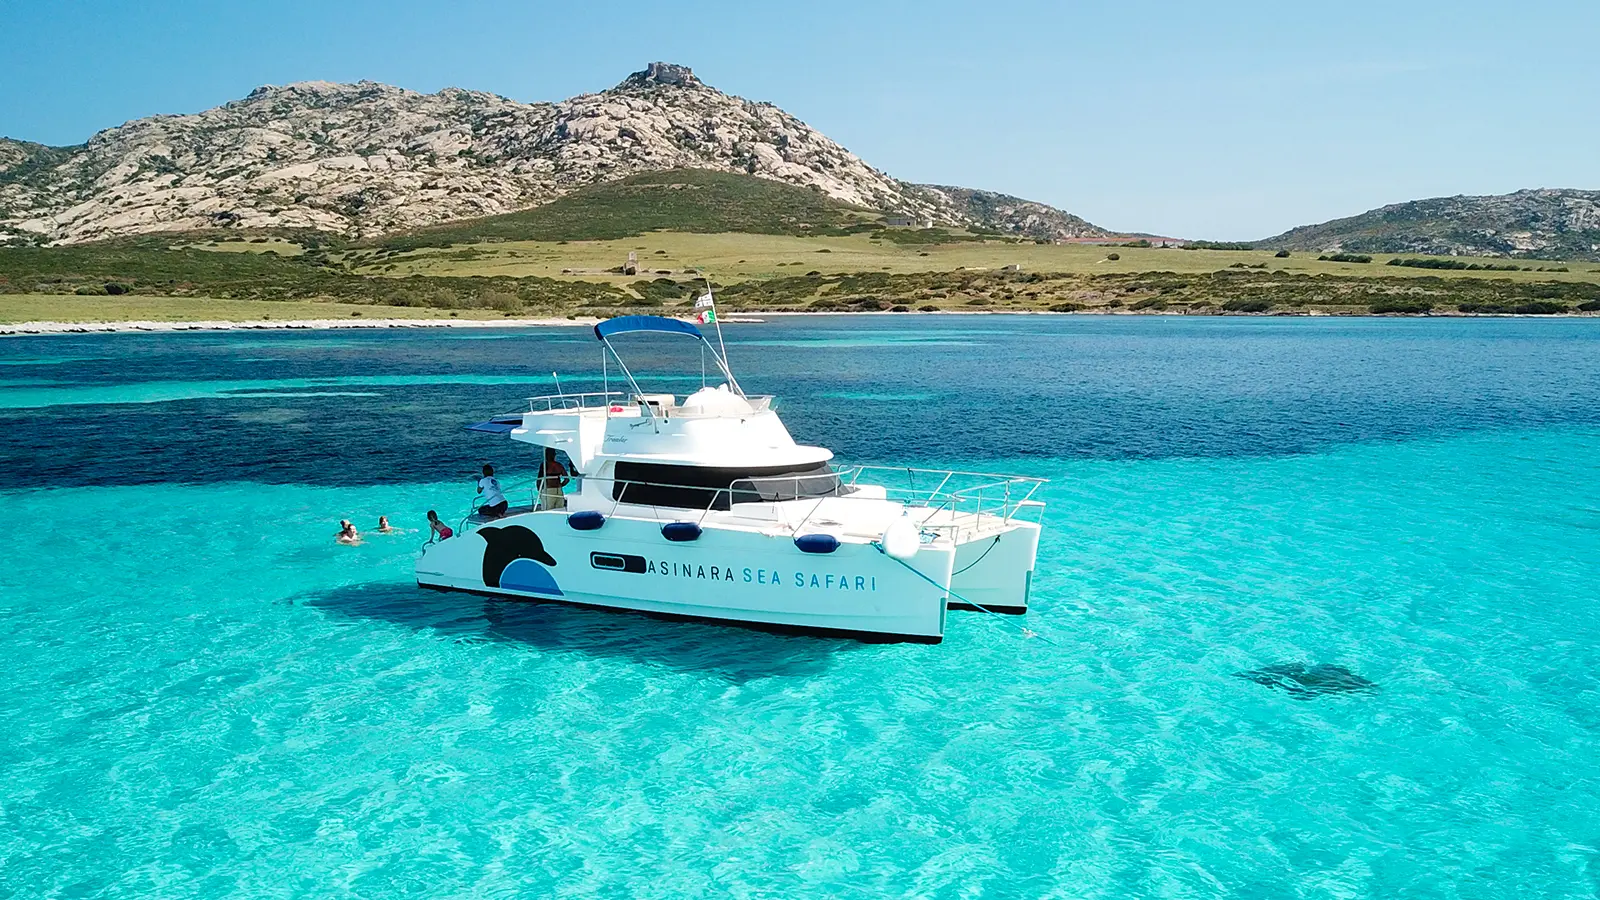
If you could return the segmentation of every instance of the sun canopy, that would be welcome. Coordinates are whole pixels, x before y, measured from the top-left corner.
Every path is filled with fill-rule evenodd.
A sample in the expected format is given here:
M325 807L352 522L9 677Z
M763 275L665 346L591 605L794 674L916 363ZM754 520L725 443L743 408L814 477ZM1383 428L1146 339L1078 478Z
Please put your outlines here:
M523 420L521 416L502 416L488 421L467 425L466 430L478 432L501 434L505 434L523 425Z
M612 335L639 332L679 333L689 335L703 340L703 334L695 325L681 320L661 316L641 315L632 315L611 318L598 323L593 327L596 338L603 341Z

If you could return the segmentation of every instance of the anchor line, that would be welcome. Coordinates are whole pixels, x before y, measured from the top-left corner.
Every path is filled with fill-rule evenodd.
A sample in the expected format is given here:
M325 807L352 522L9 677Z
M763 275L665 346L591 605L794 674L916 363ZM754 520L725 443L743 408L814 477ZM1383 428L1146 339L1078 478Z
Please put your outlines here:
M903 560L888 554L880 541L873 541L872 546L888 558L899 564L931 585L970 606L1018 629L1023 636L1037 638L1055 646L1059 646L1055 641L1024 626L1010 621L994 611L964 597L948 587L941 585L925 574L911 566Z
M996 535L994 539L991 543L976 560L964 567L952 573L952 578L969 570L981 562L998 543L1000 539L1001 535Z

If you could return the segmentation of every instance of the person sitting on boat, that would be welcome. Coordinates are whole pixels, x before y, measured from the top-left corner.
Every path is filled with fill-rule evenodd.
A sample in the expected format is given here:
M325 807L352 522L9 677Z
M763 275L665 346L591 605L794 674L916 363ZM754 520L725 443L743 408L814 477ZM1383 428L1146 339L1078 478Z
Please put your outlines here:
M563 489L569 482L567 470L559 460L555 448L546 448L539 478L539 505L542 510L563 509L566 505Z
M336 538L339 543L349 545L355 545L361 542L360 536L357 530L351 521L347 520L340 520L341 529Z
M494 474L494 469L492 465L486 464L482 468L483 476L478 482L477 493L483 495L483 501L478 509L478 513L491 517L498 517L505 514L509 505Z
M435 510L429 510L427 516L430 526L431 531L437 540L442 540L447 539L453 536L453 530L439 519Z
M393 533L395 529L390 524L386 516L380 515L377 528L378 532L386 534Z

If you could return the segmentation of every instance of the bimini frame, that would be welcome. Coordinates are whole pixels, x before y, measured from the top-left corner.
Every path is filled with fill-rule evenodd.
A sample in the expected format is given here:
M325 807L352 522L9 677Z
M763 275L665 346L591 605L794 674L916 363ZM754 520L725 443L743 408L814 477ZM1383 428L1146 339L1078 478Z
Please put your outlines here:
M610 318L594 325L594 333L606 352L616 361L636 396L642 397L644 392L610 340L615 335L642 332L687 335L701 342L703 352L708 352L734 392L742 398L746 396L723 357L695 325L681 320L660 316L633 315ZM609 377L603 352L603 376L606 380L605 389L609 392ZM645 407L652 420L657 416L652 406L645 402Z

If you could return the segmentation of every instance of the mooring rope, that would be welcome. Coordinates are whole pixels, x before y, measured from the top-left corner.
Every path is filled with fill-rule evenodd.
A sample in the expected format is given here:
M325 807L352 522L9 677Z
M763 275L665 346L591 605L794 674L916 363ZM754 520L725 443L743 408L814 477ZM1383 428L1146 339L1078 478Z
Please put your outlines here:
M1058 646L1056 642L1023 625L1011 621L1006 617L962 596L949 587L942 585L903 560L888 554L880 541L873 541L872 545L882 554L898 563L911 572L941 591L948 594L955 599L1018 629L1023 637L1036 638L1052 645Z
M969 570L981 562L998 543L1000 539L1001 535L996 535L991 543L975 561L952 573L952 578Z

